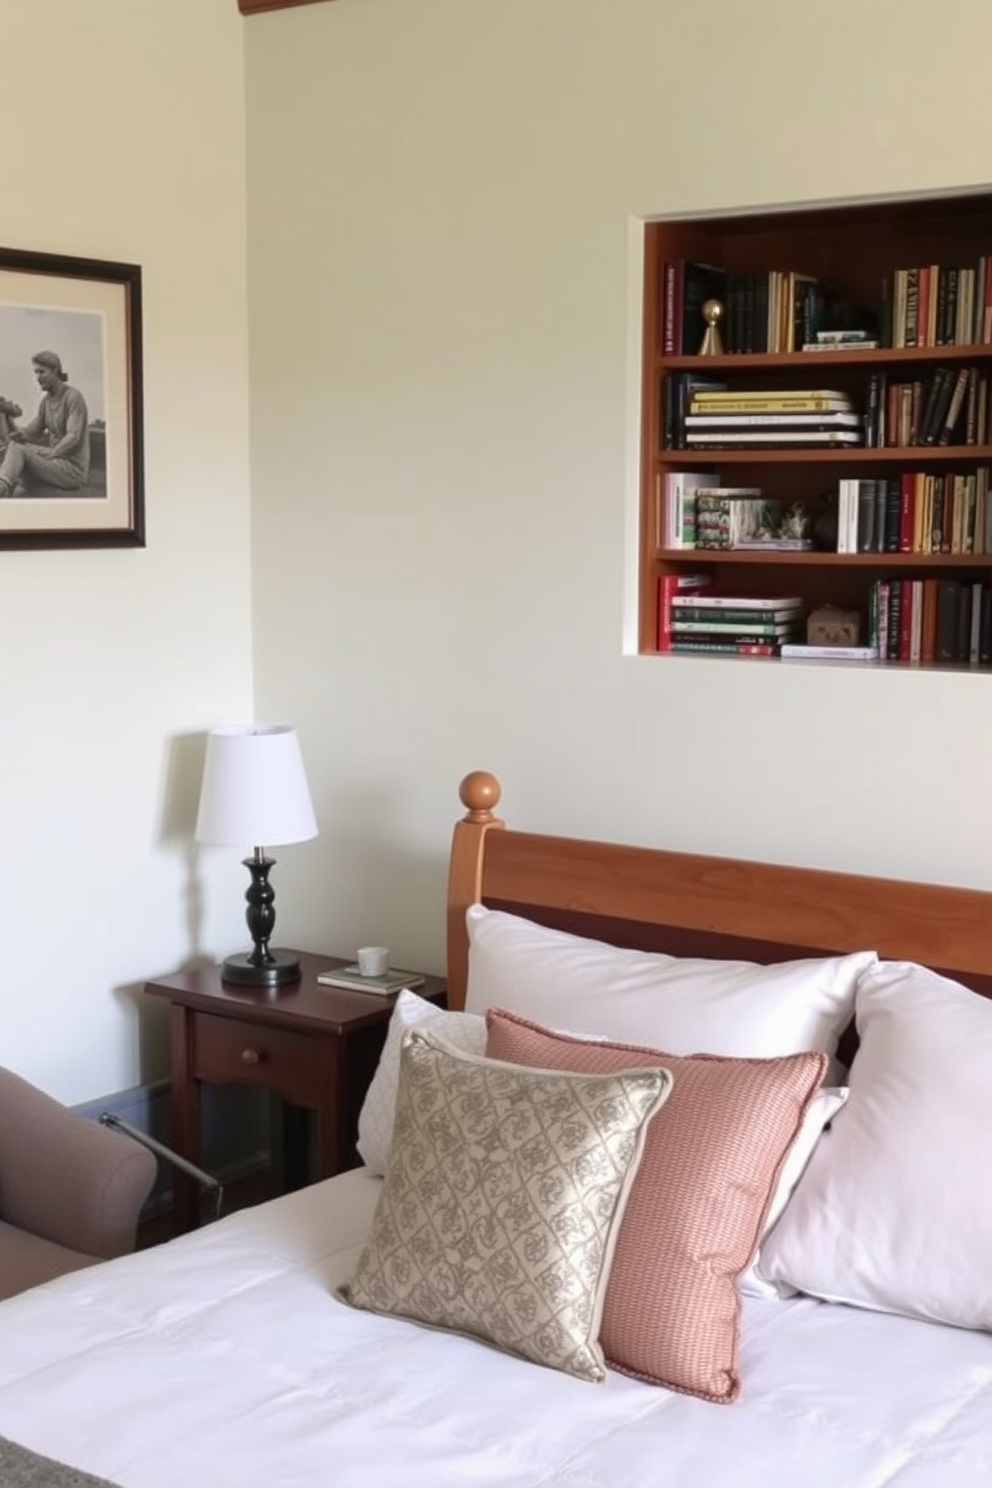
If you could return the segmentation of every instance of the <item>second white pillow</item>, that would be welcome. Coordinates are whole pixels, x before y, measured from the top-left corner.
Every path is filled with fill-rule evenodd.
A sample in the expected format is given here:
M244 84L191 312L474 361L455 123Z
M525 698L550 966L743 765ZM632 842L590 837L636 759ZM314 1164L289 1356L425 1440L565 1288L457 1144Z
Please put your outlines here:
M391 1017L382 1053L359 1114L357 1149L370 1173L382 1176L385 1170L391 1144L399 1077L402 1037L409 1028L420 1026L440 1035L460 1051L484 1055L486 1043L485 1017L441 1009L437 1005L405 988L399 992Z
M466 1011L483 1015L490 1006L509 1010L542 1025L664 1049L673 1054L711 1053L734 1057L779 1057L814 1049L835 1057L839 1038L852 1017L858 977L878 960L874 951L766 965L743 961L676 957L628 949L542 927L523 918L475 904L466 911L470 945Z

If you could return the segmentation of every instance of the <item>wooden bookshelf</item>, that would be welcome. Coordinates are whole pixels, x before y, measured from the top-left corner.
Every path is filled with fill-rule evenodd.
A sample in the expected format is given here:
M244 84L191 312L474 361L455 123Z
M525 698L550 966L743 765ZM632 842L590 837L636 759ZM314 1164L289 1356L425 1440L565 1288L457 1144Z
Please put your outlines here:
M829 503L840 479L896 479L904 472L964 475L992 467L992 442L970 443L831 448L691 449L665 447L665 383L682 373L703 373L742 390L836 388L864 412L873 373L895 382L925 380L937 367L975 367L992 382L992 337L967 344L891 346L860 350L731 352L702 358L689 348L665 351L665 266L682 260L715 265L730 275L763 275L774 269L810 274L839 301L878 308L887 282L891 301L895 271L929 265L967 266L992 256L992 193L648 224L645 245L639 603L639 643L642 654L658 653L659 579L666 574L709 573L718 591L752 596L799 595L810 609L827 603L860 610L865 638L871 590L878 579L960 579L965 584L992 583L992 552L799 552L665 548L658 545L658 490L669 472L698 470L716 473L721 485L759 487L768 497L801 502L812 514ZM969 669L989 673L988 664ZM698 339L706 328L699 317Z

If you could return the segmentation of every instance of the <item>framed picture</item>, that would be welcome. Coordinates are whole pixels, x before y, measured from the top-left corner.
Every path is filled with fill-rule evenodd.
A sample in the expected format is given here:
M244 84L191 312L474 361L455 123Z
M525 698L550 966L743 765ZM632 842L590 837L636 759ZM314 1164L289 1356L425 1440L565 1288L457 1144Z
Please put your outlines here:
M141 270L134 265L0 248L0 548L141 547L145 543L142 417Z

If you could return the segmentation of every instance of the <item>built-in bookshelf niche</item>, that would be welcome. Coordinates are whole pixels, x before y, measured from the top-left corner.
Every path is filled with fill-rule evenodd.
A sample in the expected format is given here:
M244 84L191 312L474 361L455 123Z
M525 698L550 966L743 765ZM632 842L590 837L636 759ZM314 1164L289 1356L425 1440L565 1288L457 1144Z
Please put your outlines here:
M638 646L643 654L718 655L757 664L750 631L726 625L688 631L677 618L687 607L680 590L765 601L764 614L790 599L788 641L805 643L808 615L823 609L857 619L858 645L878 650L877 665L946 666L992 672L992 212L992 192L648 224L645 252ZM719 303L717 354L702 355L707 300ZM696 530L695 505L705 488L704 523ZM763 657L779 665L778 635Z

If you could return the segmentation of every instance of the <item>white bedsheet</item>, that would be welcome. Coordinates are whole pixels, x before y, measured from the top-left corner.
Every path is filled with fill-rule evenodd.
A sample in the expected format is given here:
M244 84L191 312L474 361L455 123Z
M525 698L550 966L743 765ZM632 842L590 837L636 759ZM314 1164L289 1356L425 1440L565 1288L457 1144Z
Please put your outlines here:
M586 1384L514 1359L474 1342L350 1310L329 1294L353 1267L378 1193L378 1182L359 1170L233 1217L168 1245L57 1281L0 1305L0 1435L130 1488L463 1488L816 1488L960 1488L992 1484L992 1336L806 1301L746 1301L740 1402L726 1407L703 1403L611 1374L604 1387Z

